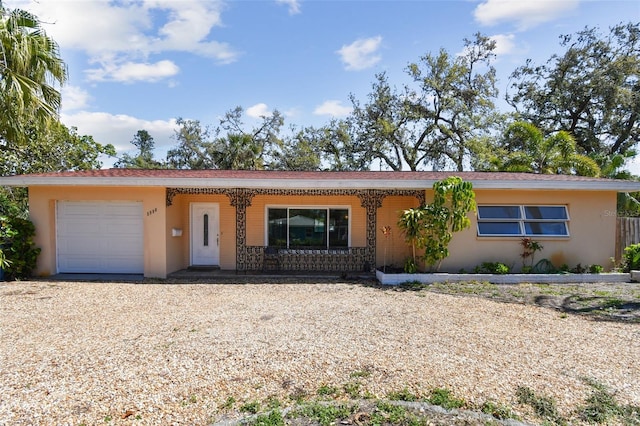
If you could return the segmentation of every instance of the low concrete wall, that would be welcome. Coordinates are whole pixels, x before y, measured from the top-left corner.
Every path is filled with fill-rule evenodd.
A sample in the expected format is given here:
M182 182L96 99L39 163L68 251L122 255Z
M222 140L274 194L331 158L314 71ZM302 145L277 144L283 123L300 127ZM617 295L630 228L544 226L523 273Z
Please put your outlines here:
M516 284L524 282L535 283L573 283L618 282L630 282L633 274L625 273L581 274L506 274L502 275L494 274L461 274L447 273L409 274L405 273L397 274L386 274L381 271L377 270L376 277L379 282L384 285L397 285L410 282L418 282L427 284L439 282L451 282L474 281L488 282L496 284ZM632 271L637 273L635 280L640 278L640 271Z

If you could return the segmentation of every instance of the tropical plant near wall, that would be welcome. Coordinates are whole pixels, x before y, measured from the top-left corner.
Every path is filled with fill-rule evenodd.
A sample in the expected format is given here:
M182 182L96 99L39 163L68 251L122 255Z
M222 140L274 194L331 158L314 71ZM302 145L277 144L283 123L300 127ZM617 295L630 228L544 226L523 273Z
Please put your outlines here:
M398 225L404 235L406 242L412 247L412 261L413 265L417 264L416 249L424 248L422 244L423 242L423 225L425 213L423 207L404 210L400 216L398 221ZM405 271L407 268L405 264Z
M467 182L456 176L452 176L433 184L434 197L433 202L422 207L406 210L401 213L398 224L405 236L405 240L412 246L413 260L416 261L416 248L425 250L422 259L429 267L439 270L442 262L449 254L448 246L453 238L453 234L469 227L471 223L467 213L476 209L475 196L471 182Z
M37 258L40 253L41 249L36 247L33 238L35 235L35 227L32 222L26 219L15 217L0 217L0 234L1 254L0 258L3 258L3 268L5 272L5 279L10 280L21 279L30 277L32 272L36 266Z
M534 261L535 253L542 250L544 248L539 242L534 240L530 238L522 238L520 242L522 249L521 255L523 265L521 270L525 273L530 273L534 268ZM529 264L527 266L527 259Z

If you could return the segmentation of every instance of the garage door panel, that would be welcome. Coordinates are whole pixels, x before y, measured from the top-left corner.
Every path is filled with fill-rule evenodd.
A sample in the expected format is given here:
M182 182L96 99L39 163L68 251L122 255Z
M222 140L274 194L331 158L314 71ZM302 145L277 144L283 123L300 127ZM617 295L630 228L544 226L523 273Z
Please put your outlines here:
M144 269L142 204L137 202L68 202L62 201L58 203L57 226L57 251L59 272L132 273L142 273Z
M104 224L107 226L101 226L100 230L108 235L116 235L120 237L125 238L130 235L137 235L141 232L139 225L129 223L123 224L114 223Z
M71 237L76 236L83 238L92 234L95 232L96 226L95 222L91 222L84 220L76 220L70 219L74 222L71 224L66 224L59 227L59 234L64 235Z

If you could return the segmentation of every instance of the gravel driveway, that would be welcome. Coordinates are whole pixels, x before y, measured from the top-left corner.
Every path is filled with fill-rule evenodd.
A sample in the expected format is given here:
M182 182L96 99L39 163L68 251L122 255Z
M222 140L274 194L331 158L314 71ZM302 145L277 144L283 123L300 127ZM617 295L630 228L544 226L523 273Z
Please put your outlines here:
M593 379L607 386L621 403L640 405L640 325L631 323L595 321L540 307L428 292L394 292L352 283L290 284L151 284L52 282L0 283L0 424L208 424L229 414L220 408L232 398L239 404L276 397L283 400L300 395L314 395L322 385L341 387L357 379L362 391L378 397L407 388L418 394L440 386L473 403L496 401L518 408L514 392L522 385L554 398L565 413L574 408L590 394L584 378Z

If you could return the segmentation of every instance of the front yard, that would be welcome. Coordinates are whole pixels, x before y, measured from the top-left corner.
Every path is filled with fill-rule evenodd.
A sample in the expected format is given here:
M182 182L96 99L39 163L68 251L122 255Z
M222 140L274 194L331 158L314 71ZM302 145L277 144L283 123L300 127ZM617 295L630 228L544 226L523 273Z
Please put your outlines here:
M243 418L255 413L260 424L323 424L341 420L347 424L486 424L488 420L469 413L435 413L424 403L488 413L490 419L513 417L532 424L587 422L586 412L595 398L612 411L609 422L639 422L640 397L640 329L638 325L640 286L632 284L558 286L544 285L437 284L429 286L380 287L370 283L296 282L294 278L284 278L278 283L260 282L260 277L238 277L225 284L163 282L138 284L33 281L0 284L0 424L207 424ZM388 400L400 400L421 406L398 409Z

